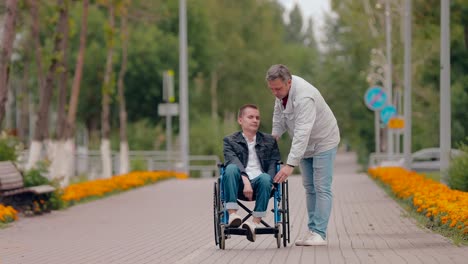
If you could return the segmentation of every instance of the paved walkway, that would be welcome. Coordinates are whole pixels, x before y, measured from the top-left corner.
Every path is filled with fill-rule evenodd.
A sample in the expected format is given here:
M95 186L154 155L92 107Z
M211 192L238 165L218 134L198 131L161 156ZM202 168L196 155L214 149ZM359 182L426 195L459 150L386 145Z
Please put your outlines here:
M212 210L212 191L214 179L194 179L183 181L170 180L104 199L72 207L64 211L57 211L38 217L22 218L7 228L0 231L0 264L39 263L53 264L92 263L253 263L321 263L468 263L468 248L455 246L445 238L418 227L413 220L405 216L405 212L364 174L358 173L353 154L338 154L336 172L333 184L334 192L334 204L328 232L329 242L328 247L296 247L291 243L288 247L277 249L274 235L257 236L257 241L252 243L239 236L234 236L226 241L226 250L220 250L214 245ZM290 180L291 242L306 230L305 196L299 176L292 176Z

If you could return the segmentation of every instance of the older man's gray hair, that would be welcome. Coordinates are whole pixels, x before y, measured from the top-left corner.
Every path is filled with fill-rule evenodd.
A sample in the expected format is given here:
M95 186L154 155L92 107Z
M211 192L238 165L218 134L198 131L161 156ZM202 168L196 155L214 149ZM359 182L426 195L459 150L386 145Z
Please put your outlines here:
M279 78L280 79L284 82L285 82L291 79L292 77L290 72L288 68L284 65L280 64L275 64L277 65L272 65L267 72L266 76L266 80L268 81L272 81Z

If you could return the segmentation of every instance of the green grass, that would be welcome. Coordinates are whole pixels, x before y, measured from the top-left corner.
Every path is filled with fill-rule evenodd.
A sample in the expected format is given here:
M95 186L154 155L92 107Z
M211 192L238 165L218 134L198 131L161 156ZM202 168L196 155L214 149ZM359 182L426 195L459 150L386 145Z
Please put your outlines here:
M406 212L402 216L414 219L419 227L423 229L429 230L439 234L453 241L454 244L459 246L461 245L468 246L468 237L462 234L456 230L452 228L447 227L438 225L437 220L432 220L417 211L412 205L410 199L406 200L403 200L397 197L392 191L390 187L379 180L374 178L369 175L370 178L387 193L387 195L397 202Z
M87 174L80 174L80 175L73 177L70 178L70 185L74 184L81 183L89 181L89 178Z
M422 172L424 173L419 173L429 179L431 179L437 182L440 182L441 175L440 172Z

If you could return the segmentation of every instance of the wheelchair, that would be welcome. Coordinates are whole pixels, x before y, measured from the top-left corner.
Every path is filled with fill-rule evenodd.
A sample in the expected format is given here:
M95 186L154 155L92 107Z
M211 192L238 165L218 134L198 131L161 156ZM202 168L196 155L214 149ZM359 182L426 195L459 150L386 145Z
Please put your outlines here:
M262 219L261 224L265 227L256 227L256 235L273 234L276 239L277 247L280 248L282 243L285 248L290 241L289 210L288 182L286 181L282 183L274 183L274 187L270 196L274 198L274 202L272 211L274 215L274 226L271 226ZM225 170L225 164L218 164L220 171L220 176L214 183L213 198L214 220L214 227L215 245L219 246L220 249L225 250L225 240L231 238L231 235L238 235L247 236L247 230L239 227L236 228L228 226L229 216L228 210L225 209L224 190L222 180ZM242 220L242 224L252 216L252 210L251 210L241 202L246 200L238 198L237 202L239 206L245 210L247 214ZM277 172L280 168L280 164L277 164Z

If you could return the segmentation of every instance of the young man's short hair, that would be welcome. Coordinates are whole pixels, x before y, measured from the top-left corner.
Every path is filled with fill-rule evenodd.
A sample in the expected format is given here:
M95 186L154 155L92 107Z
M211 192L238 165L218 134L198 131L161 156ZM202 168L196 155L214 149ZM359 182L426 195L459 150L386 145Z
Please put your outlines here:
M242 117L243 114L245 109L250 108L252 108L258 110L258 107L256 105L252 104L246 104L242 106L241 106L238 112L238 118Z

